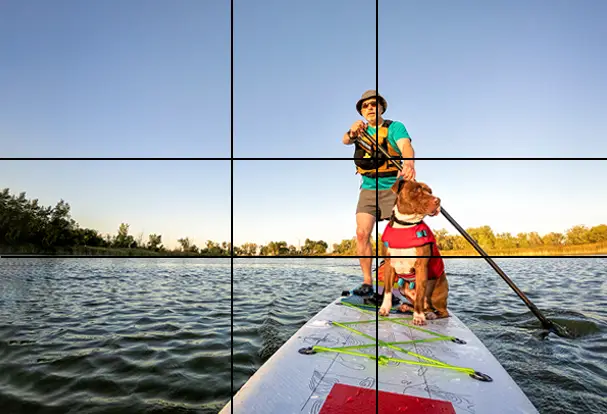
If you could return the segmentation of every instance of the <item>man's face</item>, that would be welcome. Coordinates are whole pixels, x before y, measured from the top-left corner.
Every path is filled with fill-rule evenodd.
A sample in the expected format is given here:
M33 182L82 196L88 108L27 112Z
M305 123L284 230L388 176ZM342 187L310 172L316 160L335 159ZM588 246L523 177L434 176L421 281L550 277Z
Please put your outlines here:
M372 122L376 120L377 114L382 112L383 110L382 106L379 100L376 100L376 98L370 98L370 99L363 101L361 108L361 112L363 116L367 121Z

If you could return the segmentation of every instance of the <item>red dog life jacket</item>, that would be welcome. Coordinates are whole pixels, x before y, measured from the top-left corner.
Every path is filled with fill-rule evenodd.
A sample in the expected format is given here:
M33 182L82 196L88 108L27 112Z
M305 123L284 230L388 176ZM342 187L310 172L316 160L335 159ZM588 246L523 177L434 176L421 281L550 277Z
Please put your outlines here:
M438 279L444 272L444 263L441 257L434 234L428 226L423 221L418 224L410 227L399 228L395 228L388 224L385 229L382 236L382 241L387 247L397 249L403 249L415 247L420 247L429 243L432 244L431 256L435 256L429 259L428 270L428 279ZM410 279L411 275L397 275L397 277L401 277L406 280Z

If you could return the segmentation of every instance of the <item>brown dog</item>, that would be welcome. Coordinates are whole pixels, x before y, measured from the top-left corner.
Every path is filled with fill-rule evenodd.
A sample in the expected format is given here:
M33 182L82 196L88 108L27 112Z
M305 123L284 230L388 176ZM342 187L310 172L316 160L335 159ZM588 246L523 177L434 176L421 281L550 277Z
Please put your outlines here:
M392 288L398 279L403 279L405 284L399 291L413 302L413 324L424 325L427 319L445 318L449 316L447 309L448 285L443 262L433 233L423 220L426 216L436 216L440 211L440 199L432 195L431 187L419 182L398 180L391 189L398 195L390 221L382 235L381 256L403 256L386 258L383 266L384 295L379 315L388 316L392 305ZM411 310L407 305L401 305L401 311ZM415 285L414 290L409 286L412 281Z

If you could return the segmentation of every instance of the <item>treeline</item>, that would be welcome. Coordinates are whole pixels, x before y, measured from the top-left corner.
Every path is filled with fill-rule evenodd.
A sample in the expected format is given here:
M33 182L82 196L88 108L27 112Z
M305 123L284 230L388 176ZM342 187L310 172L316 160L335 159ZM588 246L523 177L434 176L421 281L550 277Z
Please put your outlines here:
M0 249L4 252L49 253L76 253L84 251L103 253L104 249L110 249L114 252L118 249L126 249L134 251L159 254L184 253L214 255L229 255L230 246L224 243L222 245L209 241L204 248L199 248L191 243L187 237L179 240L180 249L168 249L163 246L162 235L150 234L147 240L143 241L143 234L136 238L129 233L129 224L121 223L115 235L103 234L94 229L82 228L70 217L70 205L62 199L53 207L46 207L39 204L37 199L27 200L25 191L16 196L10 194L9 189L5 187L0 194Z
M586 226L580 225L573 226L564 233L552 232L541 236L536 232L512 234L508 232L495 234L489 226L485 226L466 229L466 232L473 238L485 249L494 249L498 250L535 248L551 246L573 246L606 242L607 240L607 225L602 224L590 228ZM461 236L448 235L446 230L443 229L435 232L439 246L442 250L464 250L470 248L470 244Z
M489 226L464 229L485 251L492 251L524 249L547 249L564 248L574 246L581 246L607 242L607 225L602 224L590 228L583 225L575 225L564 233L551 232L541 237L537 232L512 234L507 232L495 234ZM473 251L474 249L462 235L450 235L446 229L434 230L439 249L444 252L461 251ZM356 255L357 242L355 238L333 245L333 252L337 255ZM372 246L375 252L375 245Z
M5 188L0 193L0 253L32 253L36 254L75 253L85 252L102 254L106 252L116 253L120 250L127 250L134 254L165 255L178 254L212 256L230 256L231 244L226 241L219 243L207 239L204 246L199 247L187 237L180 238L178 247L171 249L164 247L161 234L150 234L147 240L143 240L143 234L135 237L129 233L129 224L121 222L115 235L103 234L94 229L80 227L70 216L70 204L61 199L54 207L41 206L37 199L27 199L24 191L17 196L11 195L9 189ZM324 255L329 247L325 241L314 241L307 239L299 249L284 242L271 242L266 245L258 245L250 242L234 248L235 255L243 256L312 255Z
M5 187L0 194L0 252L9 253L61 254L70 253L105 254L169 255L230 256L231 244L225 241L220 243L209 240L201 247L197 246L187 237L179 239L177 248L169 249L164 247L161 234L150 234L147 240L143 240L143 234L135 237L129 233L129 225L121 222L115 235L99 233L96 229L82 228L70 216L70 205L62 199L53 207L40 206L37 199L28 200L24 191L17 196L10 194L9 189ZM515 234L505 233L495 234L489 226L465 229L479 244L484 250L504 250L588 245L607 242L607 225L602 224L591 228L581 225L575 226L563 233L551 233L541 236L537 232ZM356 249L357 245L356 239L352 238L332 245L332 252L328 253L329 246L325 241L306 239L303 246L296 247L283 241L274 241L264 245L249 243L234 247L234 254L238 256L288 256L357 255ZM473 250L470 245L461 235L451 235L444 229L434 231L440 249L445 252ZM372 239L373 252L376 245Z

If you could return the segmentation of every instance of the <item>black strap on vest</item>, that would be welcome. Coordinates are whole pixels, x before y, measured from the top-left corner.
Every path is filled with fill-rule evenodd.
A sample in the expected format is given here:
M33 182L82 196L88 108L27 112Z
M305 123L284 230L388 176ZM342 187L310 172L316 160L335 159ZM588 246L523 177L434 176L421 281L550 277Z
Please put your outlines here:
M368 167L362 167L363 169L367 169L367 173L362 173L364 176L372 178L379 177L393 177L398 175L398 171L379 172L373 169L368 169ZM393 120L385 119L380 127L376 128L375 139L375 143L379 146L379 130L384 127L388 128L393 122ZM377 154L377 153L381 154L381 151L377 150L376 149L375 154L369 152L362 144L356 144L366 153L373 156ZM387 135L383 144L381 145L387 150L385 151L389 151L390 142ZM388 157L385 161L383 164L388 163ZM356 156L356 151L355 152L355 158Z

